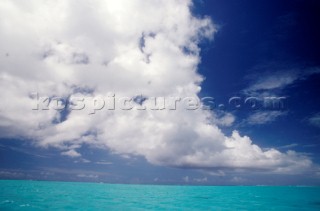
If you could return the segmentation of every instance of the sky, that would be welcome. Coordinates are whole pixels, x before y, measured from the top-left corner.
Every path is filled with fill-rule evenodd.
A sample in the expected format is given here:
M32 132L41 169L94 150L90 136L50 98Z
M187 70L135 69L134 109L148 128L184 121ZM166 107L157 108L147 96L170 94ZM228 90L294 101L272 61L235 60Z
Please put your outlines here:
M0 179L52 180L90 182L149 184L208 185L320 185L320 102L318 93L320 81L319 2L315 0L247 1L197 0L111 1L47 1L33 0L26 2L3 0L0 4L0 111Z

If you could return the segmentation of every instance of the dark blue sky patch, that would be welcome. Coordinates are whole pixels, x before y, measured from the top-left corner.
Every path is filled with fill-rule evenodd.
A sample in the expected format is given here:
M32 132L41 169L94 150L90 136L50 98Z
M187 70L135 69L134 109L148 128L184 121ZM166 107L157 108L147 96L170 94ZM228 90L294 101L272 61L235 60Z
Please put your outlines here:
M133 98L133 100L134 102L140 105L142 105L144 101L146 101L148 98L147 97L142 95L139 95Z

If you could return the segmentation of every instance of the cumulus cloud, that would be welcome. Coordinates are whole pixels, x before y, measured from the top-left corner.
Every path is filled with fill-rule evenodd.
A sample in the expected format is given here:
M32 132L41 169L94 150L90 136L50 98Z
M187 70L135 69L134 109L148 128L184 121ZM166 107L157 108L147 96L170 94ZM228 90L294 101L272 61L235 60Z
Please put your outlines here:
M85 144L95 147L105 148L120 155L144 156L151 164L198 168L253 168L278 172L289 172L308 168L313 164L309 158L294 151L283 153L275 149L263 150L252 142L249 137L240 135L236 130L228 137L220 129L215 116L211 111L178 109L174 110L100 110L90 116L86 110L67 110L63 112L55 109L43 110L32 110L37 100L34 93L39 93L40 98L44 96L72 98L81 95L92 98L104 97L113 93L120 97L134 97L142 93L146 98L176 96L197 98L201 89L200 85L203 78L197 71L197 67L200 62L198 43L203 39L212 39L216 28L209 18L193 16L190 11L192 4L190 0L156 0L152 1L134 0L104 1L100 0L88 1L65 0L51 1L32 0L25 3L20 1L4 0L0 2L0 43L2 56L0 56L0 85L1 91L0 116L0 133L2 137L17 137L31 141L40 147L55 147L61 149L63 155L74 157L81 155L75 150ZM231 125L234 120L233 116L227 115L220 121L222 125ZM95 105L87 104L89 108Z
M217 125L220 126L230 126L228 127L232 126L232 125L235 121L236 117L232 114L227 112L222 112L216 111L216 113L212 113L213 118L212 119L212 123Z

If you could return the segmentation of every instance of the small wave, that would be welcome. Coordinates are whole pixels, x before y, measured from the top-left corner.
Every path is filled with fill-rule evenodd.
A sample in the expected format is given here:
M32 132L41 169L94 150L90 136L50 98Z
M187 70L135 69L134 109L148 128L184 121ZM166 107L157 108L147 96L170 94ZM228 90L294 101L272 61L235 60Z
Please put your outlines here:
M1 202L1 204L12 203L14 203L14 201L10 200L5 200Z

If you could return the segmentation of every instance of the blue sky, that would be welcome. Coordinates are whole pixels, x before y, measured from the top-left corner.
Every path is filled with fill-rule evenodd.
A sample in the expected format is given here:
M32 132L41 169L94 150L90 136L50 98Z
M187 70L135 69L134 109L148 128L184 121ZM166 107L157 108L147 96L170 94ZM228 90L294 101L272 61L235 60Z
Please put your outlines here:
M320 4L315 1L269 1L257 2L247 1L243 2L231 1L226 2L214 1L210 3L199 3L199 11L209 14L221 27L220 32L218 32L213 43L203 51L203 62L200 70L206 77L203 86L204 92L212 95L224 103L231 96L243 96L241 91L257 81L262 77L274 77L274 81L279 77L289 77L296 74L300 75L292 83L279 87L273 91L274 95L286 96L285 105L286 115L268 124L246 125L238 125L240 131L244 131L253 135L266 147L271 145L280 147L290 145L304 152L313 153L314 159L318 160L319 142L319 127L307 120L319 113L319 103L318 92L319 76L317 68L319 67L319 31L316 26L319 18L316 11ZM246 112L238 111L237 115L251 115Z
M14 19L7 25L0 21L2 29L0 35L3 39L0 62L3 103L0 110L0 179L27 179L132 183L221 185L319 185L320 102L318 93L320 80L319 1L205 1L195 0L192 6L185 1L176 1L146 5L137 0L131 5L100 5L104 10L99 10L96 5L78 5L71 10L60 1L45 18L54 26L47 28L38 18L47 9L46 5L40 5L39 10L23 5L0 3L0 11L11 11L12 15L21 14L21 18ZM35 100L25 93L35 92L51 97L58 96L67 98L73 95L101 96L112 91L121 95L139 93L149 99L153 96L171 96L178 93L184 96L213 97L216 104L210 112L174 111L163 116L157 113L114 113L102 114L102 110L93 115L83 114L79 115L74 111L33 111L27 106L18 106ZM249 97L254 97L260 105L265 97L283 97L284 106L280 108L251 108L244 101ZM240 108L235 109L229 102L232 97L237 97ZM53 18L61 8L67 16ZM28 21L37 20L33 26L24 22L23 17L29 17ZM13 24L20 24L25 34L14 28ZM236 149L230 153L223 151L224 146ZM42 4L35 0L33 6ZM189 17L190 10L194 19ZM70 1L71 6L77 4Z

